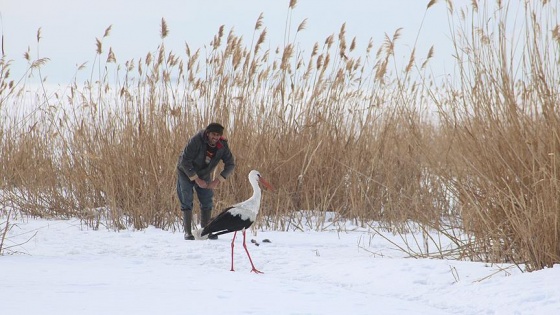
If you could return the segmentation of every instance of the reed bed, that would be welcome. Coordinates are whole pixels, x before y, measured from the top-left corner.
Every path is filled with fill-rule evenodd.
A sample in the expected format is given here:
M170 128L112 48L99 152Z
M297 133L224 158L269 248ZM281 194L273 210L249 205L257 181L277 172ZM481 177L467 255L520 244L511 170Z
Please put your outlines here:
M560 256L560 197L558 169L560 118L558 108L560 97L558 85L560 78L558 70L560 34L557 16L558 5L525 3L524 29L516 30L509 28L507 6L489 16L490 9L474 6L469 14L479 27L473 28L466 24L457 33L457 58L462 65L460 75L461 87L452 90L439 107L448 114L442 120L442 130L449 140L448 163L455 165L452 173L445 177L453 187L465 229L476 239L469 245L470 255L488 261L527 262L529 269L539 269L552 266ZM485 18L495 19L495 24L482 23Z
M259 169L277 189L264 194L261 214L255 228L301 229L310 222L316 230L349 219L365 227L373 221L400 234L416 228L426 232L424 241L415 241L422 255L432 255L434 245L439 255L461 259L522 264L530 271L549 267L560 261L559 116L560 29L553 17L558 5L546 2L523 6L525 14L523 31L512 33L508 7L499 2L479 8L477 1L457 11L448 0L447 4L454 29L457 66L455 80L436 82L428 70L436 51L412 52L405 69L395 69L395 51L402 30L396 30L379 43L369 42L364 52L356 50L358 39L349 37L343 24L336 33L317 42L311 51L302 51L295 40L275 49L267 49L262 16L255 23L254 35L250 42L221 26L207 51L186 46L181 53L166 50L165 43L169 28L162 18L160 47L135 60L119 62L117 50L103 46L103 39L110 35L110 26L96 42L97 50L89 81L71 84L65 91L51 94L38 89L31 110L17 110L29 106L24 84L9 77L10 62L5 55L0 61L0 111L18 114L1 116L0 175L2 207L26 215L49 217L78 217L95 229L101 225L116 229L132 226L140 230L150 225L165 229L180 229L179 209L175 189L177 157L190 136L213 120L223 123L238 166L231 179L216 191L216 210L247 198L251 193L246 176L251 169ZM442 249L427 233L434 230L455 242L455 250ZM29 60L31 75L41 77L40 68L48 59ZM287 39L305 31L305 20L297 28L287 27ZM296 1L290 1L290 9L295 10ZM427 11L436 3L430 0Z

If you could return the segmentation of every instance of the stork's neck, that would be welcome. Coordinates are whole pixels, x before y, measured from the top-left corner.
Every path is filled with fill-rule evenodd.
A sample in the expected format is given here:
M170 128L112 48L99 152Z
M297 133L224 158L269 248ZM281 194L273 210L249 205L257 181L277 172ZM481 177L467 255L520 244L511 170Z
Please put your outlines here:
M250 183L253 189L253 193L251 197L243 202L237 205L240 209L241 208L245 209L251 212L255 215L258 213L260 207L261 197L261 190L257 181L258 180L250 180Z
M253 189L253 193L250 199L250 200L254 200L260 203L261 195L261 190L257 181L251 181L251 184Z

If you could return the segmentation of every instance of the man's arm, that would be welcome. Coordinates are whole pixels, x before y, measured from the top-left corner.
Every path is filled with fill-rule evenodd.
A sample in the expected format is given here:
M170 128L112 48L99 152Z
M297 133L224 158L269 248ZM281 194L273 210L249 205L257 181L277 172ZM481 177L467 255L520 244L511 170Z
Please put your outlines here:
M234 171L235 165L235 159L232 153L229 148L230 147L226 145L226 151L222 157L222 160L224 164L224 168L220 174L219 178L221 181L225 181L230 174Z
M198 176L194 167L193 162L197 155L199 151L201 144L198 135L190 139L184 150L179 164L179 168L188 176L190 180L197 180Z

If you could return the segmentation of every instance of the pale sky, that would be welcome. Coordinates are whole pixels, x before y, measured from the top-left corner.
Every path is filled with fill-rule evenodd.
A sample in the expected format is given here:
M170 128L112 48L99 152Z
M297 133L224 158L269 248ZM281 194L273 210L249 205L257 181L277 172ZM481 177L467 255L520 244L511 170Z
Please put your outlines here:
M105 55L111 46L120 65L131 58L137 60L156 50L161 41L159 34L161 18L166 20L170 33L165 42L166 48L183 57L186 42L192 50L208 46L220 25L225 25L226 34L232 27L237 35L242 35L246 44L250 43L259 14L264 14L263 27L267 27L267 44L272 49L283 46L289 0L216 0L212 1L192 0L99 0L95 1L73 0L0 0L1 28L4 39L4 53L13 61L12 78L20 78L25 68L23 54L30 46L32 56L48 57L51 61L41 70L51 83L55 81L62 84L71 82L77 66L85 62L92 63L95 57L95 40L102 37L106 28L112 24L111 35L104 40ZM420 28L429 0L396 0L392 1L362 0L299 0L292 14L292 38L298 25L307 17L307 29L297 35L296 41L310 54L310 47L316 42L322 43L331 34L337 35L342 24L346 22L347 39L357 38L358 48L365 53L366 44L372 37L375 50L380 46L386 33L391 36L397 28L403 27L402 35L396 57L406 61L418 35L417 58L425 58L431 45L435 45L437 64L432 63L433 71L439 74L450 73L452 69L450 29L445 1L439 1L427 11L424 25ZM42 39L37 47L36 35L40 27ZM456 6L467 1L461 0Z

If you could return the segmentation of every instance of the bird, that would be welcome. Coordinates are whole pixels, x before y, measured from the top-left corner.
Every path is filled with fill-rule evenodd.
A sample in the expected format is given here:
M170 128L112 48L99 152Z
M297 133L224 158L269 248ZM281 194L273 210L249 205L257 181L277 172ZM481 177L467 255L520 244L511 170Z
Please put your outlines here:
M243 246L246 252L252 267L251 271L258 274L263 273L255 268L252 260L246 245L246 231L255 221L260 208L261 196L261 191L259 183L263 185L265 189L274 190L271 184L261 176L260 172L256 170L251 170L248 175L249 181L253 189L253 194L249 199L226 208L206 225L200 232L200 236L204 237L208 235L219 235L233 232L234 233L231 245L232 252L231 257L231 271L234 271L233 252L234 254L234 244L237 232L242 230L243 238Z

